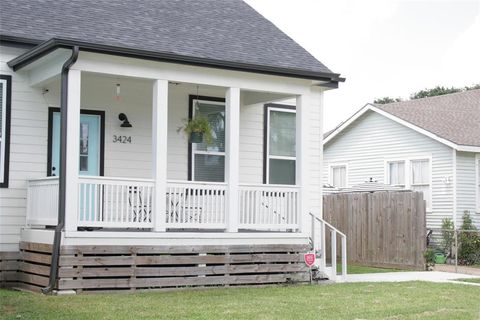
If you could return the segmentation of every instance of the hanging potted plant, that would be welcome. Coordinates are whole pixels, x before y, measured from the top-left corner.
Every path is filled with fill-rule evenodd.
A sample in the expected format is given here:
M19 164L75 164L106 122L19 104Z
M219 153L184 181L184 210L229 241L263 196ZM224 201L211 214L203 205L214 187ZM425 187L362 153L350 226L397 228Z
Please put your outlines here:
M212 129L210 124L207 118L201 115L198 115L193 118L188 120L184 120L184 125L177 130L179 131L183 131L189 139L189 143L201 143L203 142L207 144L211 144L213 142Z

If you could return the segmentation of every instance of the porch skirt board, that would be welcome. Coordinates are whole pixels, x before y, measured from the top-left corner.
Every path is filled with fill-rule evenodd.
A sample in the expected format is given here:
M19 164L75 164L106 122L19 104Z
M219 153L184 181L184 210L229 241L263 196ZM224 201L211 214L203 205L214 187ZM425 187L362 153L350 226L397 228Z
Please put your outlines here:
M62 247L59 263L59 275L56 289L60 291L91 292L172 289L180 288L249 285L257 285L307 282L310 278L309 271L304 262L303 254L311 249L308 245L270 245L227 245L171 246L87 246L79 245ZM48 284L52 249L52 245L27 242L21 242L15 285L25 290L38 291Z

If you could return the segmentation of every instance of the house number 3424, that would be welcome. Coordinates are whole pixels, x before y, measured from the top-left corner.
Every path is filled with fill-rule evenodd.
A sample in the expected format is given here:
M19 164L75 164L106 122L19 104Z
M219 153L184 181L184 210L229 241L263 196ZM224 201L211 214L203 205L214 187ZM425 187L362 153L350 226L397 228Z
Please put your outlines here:
M131 136L113 135L113 143L131 143L132 141L132 140Z

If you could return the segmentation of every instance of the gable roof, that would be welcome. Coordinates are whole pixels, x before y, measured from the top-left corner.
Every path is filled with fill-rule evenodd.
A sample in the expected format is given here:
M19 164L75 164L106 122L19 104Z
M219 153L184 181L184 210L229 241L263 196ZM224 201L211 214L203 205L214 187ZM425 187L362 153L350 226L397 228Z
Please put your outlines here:
M378 104L368 104L335 129L324 139L324 143L327 143L367 111L373 111L449 146L460 151L465 151L480 152L480 89L476 89L463 92L387 104L382 105Z
M100 0L2 0L0 15L0 35L2 40L39 44L50 39L60 39L113 47L135 49L144 52L164 53L179 58L221 62L232 62L248 66L262 66L279 69L296 76L329 77L341 81L338 74L334 73L269 21L241 0L136 0L122 1Z

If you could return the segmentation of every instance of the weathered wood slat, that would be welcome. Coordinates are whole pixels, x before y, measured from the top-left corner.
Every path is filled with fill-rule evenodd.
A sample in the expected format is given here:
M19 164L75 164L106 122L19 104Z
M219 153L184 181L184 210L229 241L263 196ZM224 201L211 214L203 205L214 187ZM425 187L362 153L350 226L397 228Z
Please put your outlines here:
M50 244L35 243L29 242L20 242L20 249L22 250L39 252L51 254L52 252L52 245Z
M0 271L7 271L18 270L19 264L19 262L15 260L5 260L0 262Z
M232 265L227 266L223 265L217 266L193 267L142 267L135 270L131 268L127 267L83 268L81 271L79 268L59 268L59 275L61 278L76 277L106 277L135 276L139 277L152 276L187 276L225 274L252 273L267 273L290 272L307 272L308 268L303 264L266 264Z
M266 262L300 262L304 258L299 254L238 254L234 255L210 255L200 256L196 255L186 256L173 256L169 255L149 256L89 256L85 257L65 256L60 256L59 266L100 266L104 265L108 266L119 265L147 265L156 264L161 265L200 264L210 264L233 263Z
M19 270L23 272L36 274L40 275L49 276L50 272L50 266L41 265L35 264L31 264L27 262L21 262L19 266Z
M18 277L18 275L17 271L3 271L1 272L0 273L0 281L17 281Z
M120 279L94 279L72 280L59 279L59 289L73 289L80 288L85 289L108 288L130 288L163 287L186 286L195 286L237 284L268 283L280 283L288 281L293 276L288 274L271 274L267 275L250 275L228 276L193 277L150 278ZM301 280L306 280L307 276L305 274Z
M21 260L26 261L39 263L44 264L50 264L51 262L51 255L42 254L38 253L28 252L22 252L21 256Z
M19 260L20 258L20 252L0 252L0 260L4 261L5 260Z
M142 254L173 254L204 253L223 253L227 252L234 253L277 252L301 252L310 250L310 246L305 244L297 245L285 245L238 245L218 246L212 245L190 246L114 246L110 245L100 246L62 246L61 252L63 255L84 254L129 254L133 253Z
M49 278L47 277L31 274L24 273L20 273L19 277L19 281L26 283L32 284L40 286L47 286L49 281Z

